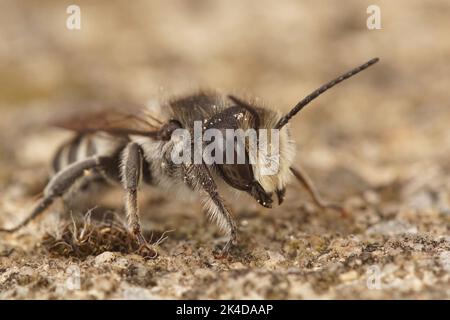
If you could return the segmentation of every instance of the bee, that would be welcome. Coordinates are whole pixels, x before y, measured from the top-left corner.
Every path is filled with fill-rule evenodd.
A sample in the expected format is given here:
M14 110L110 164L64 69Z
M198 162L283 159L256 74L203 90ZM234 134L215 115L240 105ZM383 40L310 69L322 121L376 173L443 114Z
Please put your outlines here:
M162 103L157 114L147 112L143 115L127 114L109 111L94 115L83 115L58 123L59 126L75 132L75 137L60 147L53 158L52 166L54 173L44 190L43 195L25 220L12 229L0 229L4 232L13 232L21 228L41 214L57 199L65 196L78 180L90 182L104 180L122 186L125 191L125 209L129 230L137 242L142 253L149 255L155 254L154 249L143 236L138 207L138 191L142 183L158 187L165 186L173 190L182 189L197 193L203 198L205 210L228 238L222 252L227 254L231 246L237 243L237 225L218 188L219 182L230 189L248 194L264 207L272 208L274 195L280 205L283 201L290 178L295 177L303 185L319 208L326 209L344 210L341 206L323 200L306 174L299 169L294 167L295 145L290 133L288 123L295 115L313 100L332 87L378 62L379 58L374 58L323 85L304 98L287 113L283 115L274 110L259 106L232 95L224 95L213 92L200 92ZM174 163L172 153L178 142L174 133L179 129L185 129L192 132L196 120L212 128L219 130L249 128L256 129L276 129L279 134L279 155L277 172L269 175L262 174L260 162L252 163L248 161L239 164L207 163L205 161Z

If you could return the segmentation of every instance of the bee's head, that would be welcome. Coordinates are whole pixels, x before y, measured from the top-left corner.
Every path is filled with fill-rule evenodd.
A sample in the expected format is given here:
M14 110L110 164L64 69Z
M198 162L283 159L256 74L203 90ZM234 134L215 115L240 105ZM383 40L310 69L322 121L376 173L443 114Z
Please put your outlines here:
M224 161L224 163L216 165L218 172L227 184L236 189L246 191L262 205L266 207L271 207L273 193L277 195L279 204L283 199L286 185L291 174L290 169L295 154L294 142L290 139L287 127L277 130L275 127L280 118L279 114L271 110L254 106L233 96L228 97L234 104L213 118L211 122L218 130L234 129L235 137L243 138L238 134L244 134L244 140L232 139L225 133L225 142L223 151L223 159L228 160L225 153L229 152L233 154L233 162ZM240 146L239 141L245 141ZM237 160L242 155L241 161ZM216 122L216 118L221 120Z

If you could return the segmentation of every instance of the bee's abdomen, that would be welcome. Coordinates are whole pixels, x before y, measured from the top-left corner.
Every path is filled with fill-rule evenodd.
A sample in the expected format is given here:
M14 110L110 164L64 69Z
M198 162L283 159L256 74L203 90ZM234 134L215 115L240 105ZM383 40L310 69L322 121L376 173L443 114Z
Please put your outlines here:
M96 134L81 134L76 136L59 147L52 161L52 168L54 173L56 173L73 163L94 156L94 155L110 157L116 157L124 147L125 143L120 140L114 139Z
M95 147L90 136L86 135L79 135L68 141L59 147L53 159L52 164L52 168L55 173L59 171L72 163L86 158L90 156L95 155L96 152Z

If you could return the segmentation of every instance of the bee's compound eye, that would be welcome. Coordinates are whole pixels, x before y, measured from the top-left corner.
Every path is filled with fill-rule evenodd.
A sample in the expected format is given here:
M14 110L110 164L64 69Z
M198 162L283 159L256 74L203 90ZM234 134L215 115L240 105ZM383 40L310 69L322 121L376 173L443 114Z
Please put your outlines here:
M252 181L254 180L253 173L251 165L247 164L221 164L216 166L218 167L220 173L223 178L228 184L234 188L241 190L246 191L250 190Z
M170 121L162 126L159 132L159 139L167 141L171 139L171 136L173 132L177 129L182 128L182 126L180 122L176 120L170 120Z

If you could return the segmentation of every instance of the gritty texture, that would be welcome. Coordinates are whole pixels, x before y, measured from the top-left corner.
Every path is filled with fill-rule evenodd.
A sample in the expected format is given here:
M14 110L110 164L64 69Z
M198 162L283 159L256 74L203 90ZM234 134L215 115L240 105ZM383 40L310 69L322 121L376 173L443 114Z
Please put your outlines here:
M323 195L344 204L350 214L342 218L337 212L317 210L303 189L294 182L289 186L284 204L269 211L245 196L237 200L225 196L238 221L239 242L226 259L216 254L226 240L206 218L198 200L179 199L173 194L150 188L140 191L141 215L146 237L155 244L159 257L147 260L135 253L137 249L123 228L122 189L88 189L92 197L74 198L65 206L58 202L39 219L14 235L0 234L0 299L157 299L164 298L333 299L397 298L424 299L450 298L450 136L448 126L450 122L450 68L449 1L378 1L382 15L382 30L366 29L367 7L372 1L321 2L279 1L178 1L76 1L82 11L82 30L70 31L65 28L66 2L56 1L1 1L0 12L0 226L13 226L24 218L47 181L51 155L70 134L44 125L56 115L86 110L93 106L130 102L152 105L155 100L205 87L250 97L285 112L309 92L338 74L379 55L381 60L377 65L326 93L292 120L291 129L297 143L296 163L305 167Z

